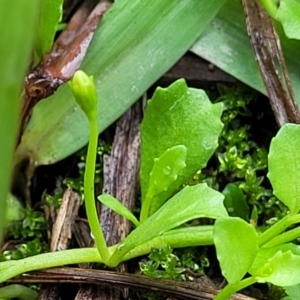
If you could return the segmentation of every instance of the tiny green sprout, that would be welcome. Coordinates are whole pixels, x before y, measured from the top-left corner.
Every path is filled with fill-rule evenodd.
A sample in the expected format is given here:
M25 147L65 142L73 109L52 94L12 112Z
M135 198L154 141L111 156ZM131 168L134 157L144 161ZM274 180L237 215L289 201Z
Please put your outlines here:
M76 101L86 115L88 119L97 117L97 102L98 98L97 93L94 82L93 76L88 76L85 72L81 70L77 70L74 75L72 79L69 81L69 85Z
M69 85L74 96L78 104L86 115L88 119L90 127L90 133L87 156L86 159L86 167L84 177L84 192L85 204L87 216L91 230L93 236L99 253L103 259L104 263L108 264L109 258L109 253L98 217L94 195L94 189L95 173L98 139L97 109L97 102L98 98L93 77L88 75L79 69L75 73Z

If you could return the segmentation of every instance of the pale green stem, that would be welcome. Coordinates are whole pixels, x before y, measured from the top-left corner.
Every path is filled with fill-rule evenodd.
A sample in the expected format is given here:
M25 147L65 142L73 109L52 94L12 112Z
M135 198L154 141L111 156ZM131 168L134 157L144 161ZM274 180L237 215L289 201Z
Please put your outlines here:
M13 284L0 288L0 291L1 299L11 299L16 298L22 300L34 300L38 298L38 293L35 291L25 286L18 284Z
M28 272L36 270L73 264L98 262L96 263L104 263L96 248L83 248L81 249L71 249L60 251L41 254L16 261L8 261L0 263L0 283L6 281L15 276ZM158 248L164 245L169 245L174 248L181 248L194 246L209 245L213 245L213 239L212 234L213 230L213 226L196 226L198 227L185 228L173 230L166 233L144 244L140 245L126 254L118 263L143 255L150 253L152 248ZM108 248L109 255L117 251L118 244Z
M261 247L284 231L290 226L296 223L300 223L300 215L298 214L288 214L283 218L276 223L261 234L258 238L258 243L259 247Z
M281 234L275 237L267 243L263 245L263 248L267 248L272 247L286 243L290 242L300 237L300 227L297 227Z
M137 257L138 256L146 254L150 252L152 248L159 248L163 245L168 245L173 248L191 247L196 246L213 245L213 226L196 226L190 227L176 229L166 232L160 236L153 239L141 245L137 245L135 248L127 250L129 251L124 253L124 246L126 243L126 238L114 252L111 256L110 261L110 266L116 266L122 261Z
M98 139L98 134L97 117L96 113L89 117L90 131L90 135L87 154L86 163L86 167L84 177L84 188L85 204L88 221L95 241L96 246L105 264L107 264L109 260L109 253L99 220L96 207L94 191L94 182L96 162Z
M226 300L230 299L230 296L234 294L240 290L255 283L256 283L256 281L255 277L250 277L233 284L229 284L222 290L220 292L214 299L215 300Z

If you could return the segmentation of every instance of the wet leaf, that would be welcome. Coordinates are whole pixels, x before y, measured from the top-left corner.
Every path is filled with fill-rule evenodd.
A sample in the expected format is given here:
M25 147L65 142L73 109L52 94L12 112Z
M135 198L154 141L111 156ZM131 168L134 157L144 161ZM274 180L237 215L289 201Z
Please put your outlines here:
M158 88L148 104L144 119L141 125L141 166L140 175L142 194L142 202L144 202L150 186L151 172L154 167L154 159L158 158L168 149L174 145L183 145L186 149L186 157L185 161L186 167L182 168L178 174L177 179L169 184L168 188L160 193L158 203L162 204L167 199L175 193L184 182L188 179L198 170L204 167L218 145L218 137L222 129L223 125L220 120L222 109L222 104L212 104L203 90L188 88L184 80L178 80L166 89ZM177 160L183 167L183 159L178 156ZM158 209L158 205L155 205L154 209Z
M248 271L252 264L258 251L258 245L257 234L254 227L240 218L235 218L231 217L229 218L223 218L217 219L214 228L214 241L217 253L217 255L222 271L223 276L225 277L229 284L236 283L241 280Z

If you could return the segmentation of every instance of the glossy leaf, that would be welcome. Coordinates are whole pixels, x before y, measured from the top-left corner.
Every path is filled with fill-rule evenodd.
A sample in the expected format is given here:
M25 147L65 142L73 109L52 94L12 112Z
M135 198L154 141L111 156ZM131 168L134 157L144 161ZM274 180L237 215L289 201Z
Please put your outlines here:
M299 183L300 165L300 155L299 151L300 147L300 125L292 124L286 124L280 129L275 138L272 139L268 159L269 171L268 176L271 182L275 195L290 209L291 213L297 213L300 208L300 187Z
M252 265L258 250L257 234L254 227L243 220L239 218L234 218L231 217L227 218L221 218L216 220L214 227L214 242L216 249L218 258L222 271L223 276L225 277L229 284L236 283L242 279Z
M220 193L210 188L205 184L199 184L194 186L187 186L169 200L158 210L127 236L113 255L112 260L115 262L119 262L122 257L130 250L158 236L191 220L199 218L217 218L227 216L227 213L223 205L223 200L224 196Z
M226 208L230 216L235 217L239 217L247 221L249 220L249 208L242 191L241 190L241 189L234 184L228 183L230 184L227 184L222 192L225 197L224 201L224 205Z
M291 286L295 285L300 284L300 255L294 255L291 251L281 252L283 251L278 251L262 268L257 271L255 277L257 282L264 283L268 282L278 286L286 287L287 286Z
M178 179L170 185L168 189L160 195L160 201L161 203L174 194L175 191L198 170L204 167L218 145L218 137L222 129L223 125L220 120L222 109L222 105L211 103L204 91L192 88L188 88L184 80L180 79L165 89L157 88L152 98L148 103L144 119L141 125L141 163L140 176L142 195L142 201L144 201L148 191L149 187L150 174L154 164L154 159L159 157L169 148L174 145L183 145L187 148L186 162L186 167L182 169L178 175Z
M179 1L174 0L164 1L156 0L152 1L126 0L124 1L116 1L104 16L99 27L96 32L81 67L86 73L94 76L99 97L98 108L99 132L103 130L121 115L163 74L183 55L201 34L206 26L213 18L227 0L201 0ZM35 107L32 118L17 150L16 157L17 162L28 156L34 161L36 166L43 164L50 164L62 159L83 147L88 142L88 124L83 113L77 109L68 87L62 85L54 95L42 101Z
M123 205L119 200L108 194L103 194L99 196L98 195L98 200L103 204L113 211L129 220L136 226L140 225L139 224L139 222L136 218L128 209L128 208Z
M142 206L141 213L141 221L144 221L148 216L152 214L162 205L165 200L164 194L168 191L171 185L177 180L180 173L186 166L185 160L186 160L187 151L186 147L182 145L178 145L167 149L160 157L154 159L154 162L152 170L150 173L149 184L147 194ZM162 136L161 139L165 139Z

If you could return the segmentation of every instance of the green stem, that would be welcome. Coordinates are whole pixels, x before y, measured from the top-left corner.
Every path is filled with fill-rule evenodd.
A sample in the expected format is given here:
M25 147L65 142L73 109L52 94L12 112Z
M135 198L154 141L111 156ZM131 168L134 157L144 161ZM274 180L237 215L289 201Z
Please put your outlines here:
M119 264L120 262L150 253L152 248L159 248L163 245L168 245L173 248L181 248L188 247L209 245L213 245L213 226L196 226L190 227L176 229L168 231L157 237L133 248L128 250L127 252L124 252L124 248L120 247L116 247L116 249L112 255L110 261L110 265L115 266ZM126 244L126 238L123 242Z
M142 223L147 219L149 215L149 211L152 198L147 195L149 194L147 194L144 201L143 201L140 214L140 223Z
M272 247L286 243L290 242L300 237L300 227L297 227L281 234L275 237L271 240L268 243L264 244L263 248L267 248Z
M222 290L220 292L214 299L215 300L227 300L231 297L230 296L234 294L240 290L255 283L256 283L256 281L255 277L250 277L233 284L229 284Z
M16 261L8 261L0 263L0 283L6 281L15 276L28 272L36 270L73 264L98 262L96 263L104 263L103 259L96 248L85 248L81 249L72 249L60 251L41 254ZM183 228L172 230L148 242L138 246L130 251L120 260L114 266L121 262L143 255L150 253L152 248L158 248L164 245L169 245L173 248L182 248L194 246L209 245L213 245L213 239L212 235L213 231L213 226L197 226L189 228ZM109 256L117 251L118 244L108 248Z
M284 231L290 226L296 223L300 223L300 215L298 214L288 214L283 218L276 223L261 234L258 238L258 243L259 247L261 247Z
M109 260L109 253L99 220L97 212L94 194L94 182L96 162L98 138L97 113L96 113L89 116L90 132L90 136L89 140L87 156L86 161L86 167L84 177L84 188L85 204L88 221L95 241L96 246L105 264L107 264Z
M34 300L38 298L38 293L35 291L25 286L18 284L13 284L0 288L0 291L1 299L9 299L16 298L22 300Z
M23 259L15 261L8 261L0 263L0 282L4 282L13 277L21 274L36 270L54 267L58 267L63 265L85 263L90 263L94 262L103 263L103 261L99 255L97 248L84 248L82 249L73 249L53 252L45 253L33 256Z

